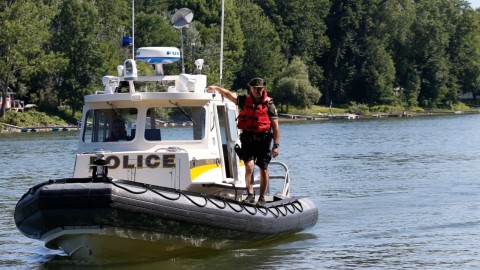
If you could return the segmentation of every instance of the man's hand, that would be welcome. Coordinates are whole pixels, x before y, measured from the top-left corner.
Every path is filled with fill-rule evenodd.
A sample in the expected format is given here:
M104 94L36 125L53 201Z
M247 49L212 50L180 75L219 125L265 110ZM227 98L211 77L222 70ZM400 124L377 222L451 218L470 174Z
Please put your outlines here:
M207 87L207 91L208 93L212 93L216 91L217 87L218 86L212 85Z
M272 155L274 158L279 155L279 148L274 148L272 151Z
M236 93L233 93L226 89L219 86L213 85L207 87L207 92L210 93L217 92L224 97L229 100L236 104L237 104L237 97Z

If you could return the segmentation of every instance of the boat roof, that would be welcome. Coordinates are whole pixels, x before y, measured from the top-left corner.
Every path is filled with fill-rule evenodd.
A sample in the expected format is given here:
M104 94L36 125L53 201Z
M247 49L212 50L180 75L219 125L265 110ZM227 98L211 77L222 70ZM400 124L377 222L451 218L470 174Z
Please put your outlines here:
M164 100L167 102L171 99L176 99L174 100L182 99L194 101L199 101L199 103L204 103L213 99L212 94L208 93L182 93L176 92L172 93L166 92L138 92L134 93L126 93L104 94L100 94L85 96L85 102L90 103L100 102L117 101L130 101L134 102L135 100L132 99L136 98L141 97L141 103L148 103L148 101L153 101Z

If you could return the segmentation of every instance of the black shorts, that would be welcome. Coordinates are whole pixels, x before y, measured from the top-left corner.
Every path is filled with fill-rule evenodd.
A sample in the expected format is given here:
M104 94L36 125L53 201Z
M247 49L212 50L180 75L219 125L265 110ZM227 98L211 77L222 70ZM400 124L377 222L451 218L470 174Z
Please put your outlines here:
M244 163L254 159L256 165L263 169L268 168L268 165L271 160L271 139L259 140L246 140L241 138L242 145L241 150L241 155L239 155L240 159L244 160Z

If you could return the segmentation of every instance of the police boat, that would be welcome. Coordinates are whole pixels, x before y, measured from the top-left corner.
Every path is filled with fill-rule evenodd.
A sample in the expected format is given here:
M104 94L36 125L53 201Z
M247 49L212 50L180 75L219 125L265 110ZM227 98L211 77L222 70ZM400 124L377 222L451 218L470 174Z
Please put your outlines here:
M280 162L270 162L270 189L264 206L243 203L246 193L244 164L235 153L235 146L241 144L236 124L237 106L220 95L206 92L207 78L200 73L203 61L197 60L197 74L164 75L163 65L180 60L180 50L174 47L143 47L136 50L136 59L128 59L118 67L118 76L105 76L102 80L105 89L85 97L80 133L72 178L52 179L30 188L17 203L14 214L16 226L25 236L44 241L47 248L63 250L68 256L84 260L158 258L201 249L228 249L247 248L283 235L292 234L314 226L318 217L318 209L309 198L290 196L290 180L288 167ZM142 61L155 66L155 75L139 77L136 61ZM259 194L259 176L253 178L255 193Z

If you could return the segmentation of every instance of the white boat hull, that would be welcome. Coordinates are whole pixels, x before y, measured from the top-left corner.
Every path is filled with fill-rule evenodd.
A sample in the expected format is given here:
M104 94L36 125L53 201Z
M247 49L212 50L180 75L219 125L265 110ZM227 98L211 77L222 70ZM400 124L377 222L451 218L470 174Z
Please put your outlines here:
M139 231L127 228L109 227L101 228L67 228L46 233L45 241L45 245L50 248L63 250L67 255L73 259L83 261L91 261L99 263L103 263L125 261L134 261L154 259L166 259L181 256L189 255L206 250L216 249L220 250L236 248L241 248L248 245L249 241L234 240L224 240L190 237L192 236L164 234L160 233Z

